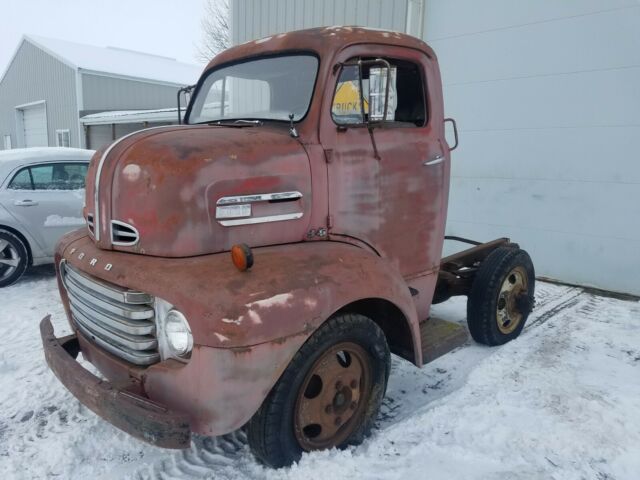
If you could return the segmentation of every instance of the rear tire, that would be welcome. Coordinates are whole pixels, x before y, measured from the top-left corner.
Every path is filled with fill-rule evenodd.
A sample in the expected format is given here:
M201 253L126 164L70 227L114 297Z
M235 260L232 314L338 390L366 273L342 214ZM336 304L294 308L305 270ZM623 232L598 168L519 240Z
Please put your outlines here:
M330 319L313 334L296 354L259 409L247 425L248 442L254 455L267 465L276 468L290 465L299 459L304 451L336 447L340 448L361 443L371 431L386 390L390 366L390 353L384 334L377 324L368 318L358 314L343 314Z
M27 248L23 241L16 235L6 230L0 230L0 288L8 286L16 282L24 273L28 265L28 253Z
M467 320L470 333L476 342L492 346L504 344L518 337L522 330L534 304L535 282L535 271L531 260L527 252L515 247L500 247L494 251L481 263L467 300Z

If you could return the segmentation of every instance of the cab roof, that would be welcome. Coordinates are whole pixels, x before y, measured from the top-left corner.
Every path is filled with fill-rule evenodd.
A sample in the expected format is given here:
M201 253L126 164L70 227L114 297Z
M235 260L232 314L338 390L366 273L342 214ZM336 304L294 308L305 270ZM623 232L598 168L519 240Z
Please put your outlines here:
M307 29L277 34L259 39L246 42L224 51L218 55L208 64L207 69L225 63L244 58L268 54L286 50L314 51L322 57L330 55L348 46L365 43L388 45L412 48L425 52L430 58L436 58L433 50L423 41L415 37L399 32L354 26L331 26Z

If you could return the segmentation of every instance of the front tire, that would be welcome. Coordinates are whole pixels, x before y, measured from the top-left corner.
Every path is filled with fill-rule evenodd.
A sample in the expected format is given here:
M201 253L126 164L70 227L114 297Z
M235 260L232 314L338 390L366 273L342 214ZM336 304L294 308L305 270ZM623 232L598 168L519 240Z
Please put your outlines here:
M247 425L248 442L254 455L266 464L275 468L287 466L300 459L302 452L335 447L341 448L362 442L371 431L386 390L390 366L390 353L384 334L377 324L368 318L358 314L342 314L330 319L313 334L296 354L259 409Z
M471 335L476 342L491 346L504 344L519 336L533 307L535 288L535 271L531 260L527 252L516 247L500 247L493 251L480 265L467 300L467 322Z
M28 264L28 252L26 246L22 240L12 233L6 230L0 230L0 288L8 286L16 282L24 273Z

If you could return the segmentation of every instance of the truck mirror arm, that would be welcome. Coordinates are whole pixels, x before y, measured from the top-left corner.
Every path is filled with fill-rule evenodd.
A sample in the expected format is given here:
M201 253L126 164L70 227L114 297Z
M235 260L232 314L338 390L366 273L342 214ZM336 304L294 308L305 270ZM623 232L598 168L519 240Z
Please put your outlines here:
M190 100L191 93L192 93L196 86L195 84L193 85L189 85L179 89L177 93L177 106L178 124L182 124L181 105L181 95L184 95L187 105Z

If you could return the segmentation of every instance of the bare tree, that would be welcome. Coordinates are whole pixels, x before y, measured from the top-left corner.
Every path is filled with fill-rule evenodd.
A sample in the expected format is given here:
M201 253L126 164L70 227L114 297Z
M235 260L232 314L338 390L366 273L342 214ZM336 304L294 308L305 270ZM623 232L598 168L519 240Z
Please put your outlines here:
M217 54L230 46L230 30L229 26L230 14L229 0L206 0L204 17L201 22L203 33L202 43L197 47L197 58L207 63Z

